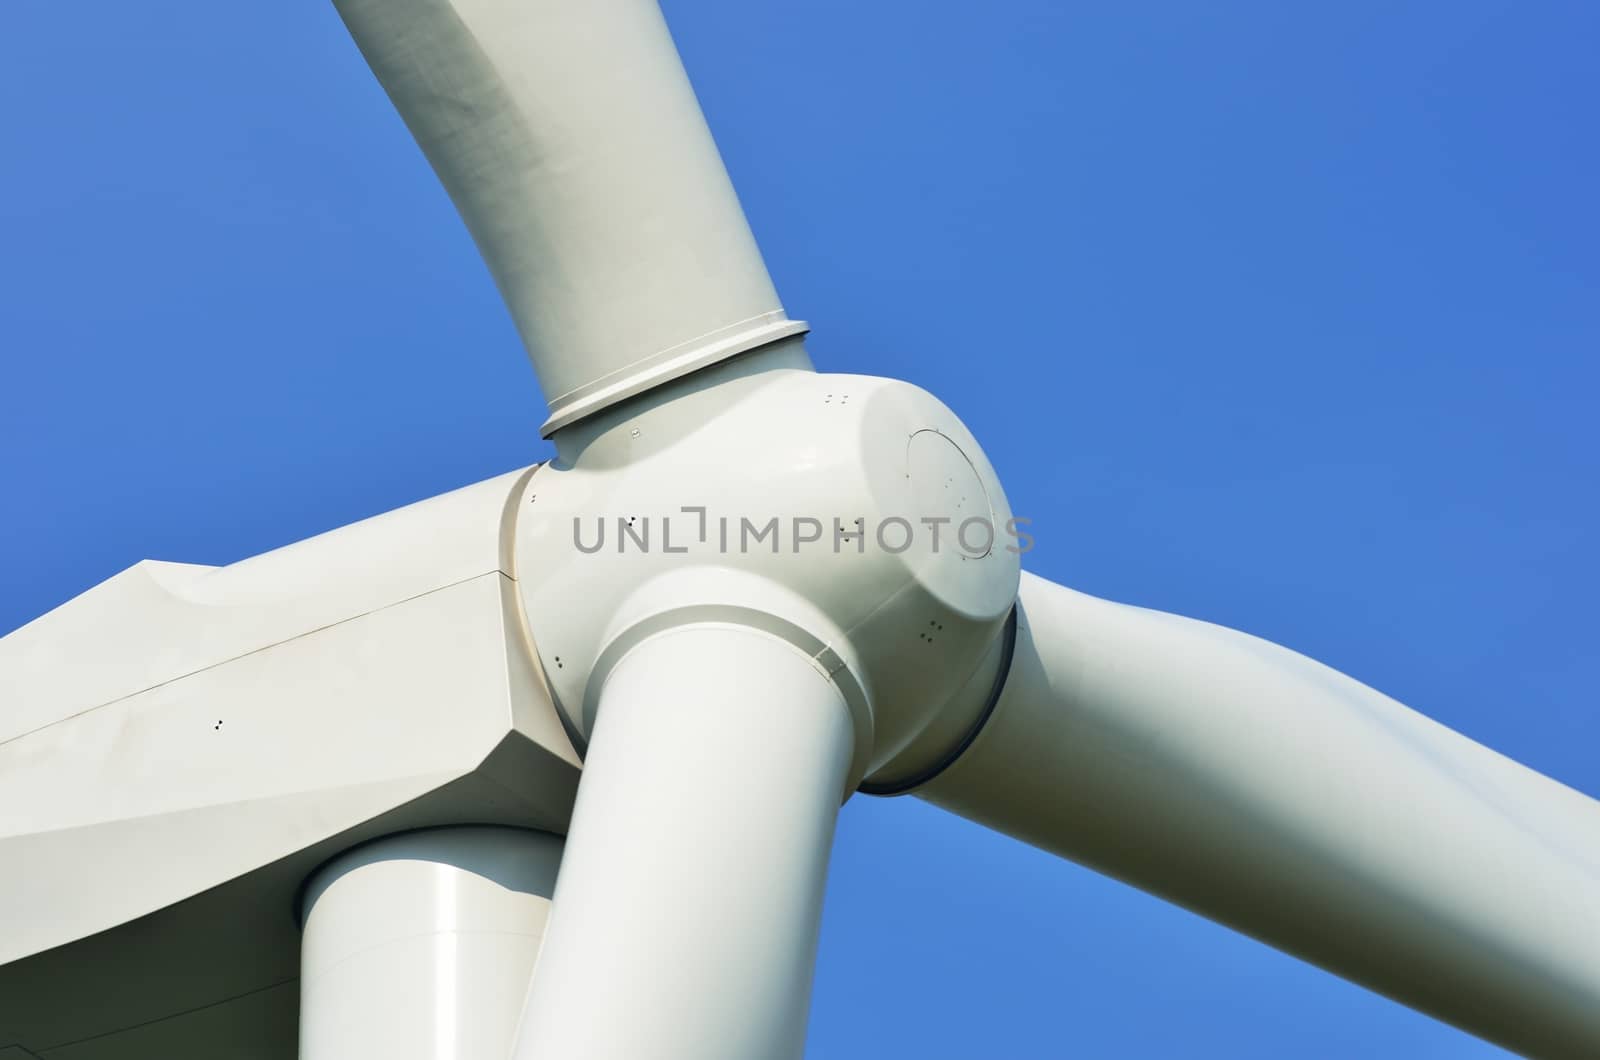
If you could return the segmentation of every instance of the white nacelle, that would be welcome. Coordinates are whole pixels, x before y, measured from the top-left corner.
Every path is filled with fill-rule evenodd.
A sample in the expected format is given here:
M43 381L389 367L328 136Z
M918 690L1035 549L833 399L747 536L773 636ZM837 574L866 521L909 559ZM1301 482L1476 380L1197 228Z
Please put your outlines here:
M102 1035L116 1056L141 1055L119 1033L160 1019L177 1052L149 1043L150 1055L208 1055L208 1027L230 1025L215 1007L293 976L300 930L293 916L296 891L318 864L356 842L402 829L470 821L564 832L576 787L578 761L539 678L518 607L508 539L508 500L529 474L524 469L224 567L142 562L0 640L0 1041L39 1047ZM173 1016L208 1010L200 1031Z

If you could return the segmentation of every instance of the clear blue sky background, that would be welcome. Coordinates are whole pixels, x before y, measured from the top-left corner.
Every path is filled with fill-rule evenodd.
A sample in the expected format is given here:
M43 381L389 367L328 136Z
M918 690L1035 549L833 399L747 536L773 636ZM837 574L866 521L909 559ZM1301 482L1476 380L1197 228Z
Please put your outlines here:
M979 435L1039 538L1032 569L1094 593L1227 623L1305 651L1588 793L1600 793L1600 728L1595 713L1600 349L1600 6L1592 3L1143 3L667 0L668 15L788 307L811 321L820 368L905 377L945 397ZM452 209L325 1L9 0L0 38L0 629L11 628L143 557L223 563L542 458L542 404L506 314ZM828 899L811 1038L814 1058L1492 1056L1489 1047L1166 905L911 801L855 800L844 811Z

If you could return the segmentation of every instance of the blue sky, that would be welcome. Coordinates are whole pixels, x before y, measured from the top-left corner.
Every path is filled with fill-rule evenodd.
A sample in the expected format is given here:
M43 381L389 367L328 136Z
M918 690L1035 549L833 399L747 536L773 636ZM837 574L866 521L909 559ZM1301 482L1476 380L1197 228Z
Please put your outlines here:
M1600 794L1595 660L1600 461L1599 5L1584 3L1116 4L815 0L806 4L667 0L668 16L787 306L811 324L819 368L907 378L942 396L975 430L1039 538L1031 569L1092 593L1223 622L1300 649L1569 784ZM454 212L325 2L11 2L0 39L0 548L0 629L10 629L139 559L229 561L542 458L542 404L505 311ZM1492 1048L1160 902L910 800L854 799L842 815L820 957L810 1055L819 1058L1008 1056L1477 1057Z

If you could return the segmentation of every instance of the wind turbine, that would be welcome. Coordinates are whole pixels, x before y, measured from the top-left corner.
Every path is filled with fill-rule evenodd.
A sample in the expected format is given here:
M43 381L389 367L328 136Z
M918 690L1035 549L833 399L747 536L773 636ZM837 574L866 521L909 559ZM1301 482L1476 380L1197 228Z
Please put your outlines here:
M974 439L939 403L901 383L810 373L796 326L781 315L653 5L345 4L343 15L463 211L518 318L550 402L558 461L225 569L138 567L4 641L0 661L17 704L4 772L23 820L6 852L35 866L4 906L50 914L13 926L10 996L45 1003L55 993L40 968L87 969L151 943L154 923L173 962L244 940L253 975L294 949L292 920L271 916L219 941L220 926L291 893L306 921L302 1055L480 1055L514 1033L557 858L563 873L516 1055L793 1055L798 1040L832 810L851 788L904 789L1154 890L1515 1048L1550 1056L1594 1051L1596 807L1300 657L1206 625L1103 604L1025 576L1015 611L1016 555L880 539L883 527L1006 523L1005 497ZM589 555L574 532L598 517L634 548ZM107 868L142 866L163 849L174 862L109 894ZM780 552L739 536L779 518ZM214 748L243 719L252 739L229 757ZM450 947L407 945L420 925L460 940ZM157 984L139 1004L159 1005L191 985ZM77 652L87 640L116 645L85 668ZM575 815L568 818L578 748L585 752ZM721 545L719 517L733 518L738 548ZM300 742L314 720L324 747L309 754Z

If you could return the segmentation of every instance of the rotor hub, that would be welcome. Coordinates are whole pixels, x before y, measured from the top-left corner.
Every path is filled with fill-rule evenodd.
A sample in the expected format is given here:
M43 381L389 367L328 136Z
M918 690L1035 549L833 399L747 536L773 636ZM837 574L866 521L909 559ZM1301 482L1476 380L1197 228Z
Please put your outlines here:
M1004 493L980 446L950 410L923 390L898 381L788 369L729 365L721 378L687 380L650 402L617 410L563 441L562 457L533 475L518 502L514 560L524 614L558 708L580 748L592 731L600 687L618 658L644 639L674 627L699 622L745 624L794 643L838 684L854 715L858 740L850 787L880 771L906 772L901 753L939 754L924 736L982 712L985 682L979 671L991 659L1017 592L1020 547Z

